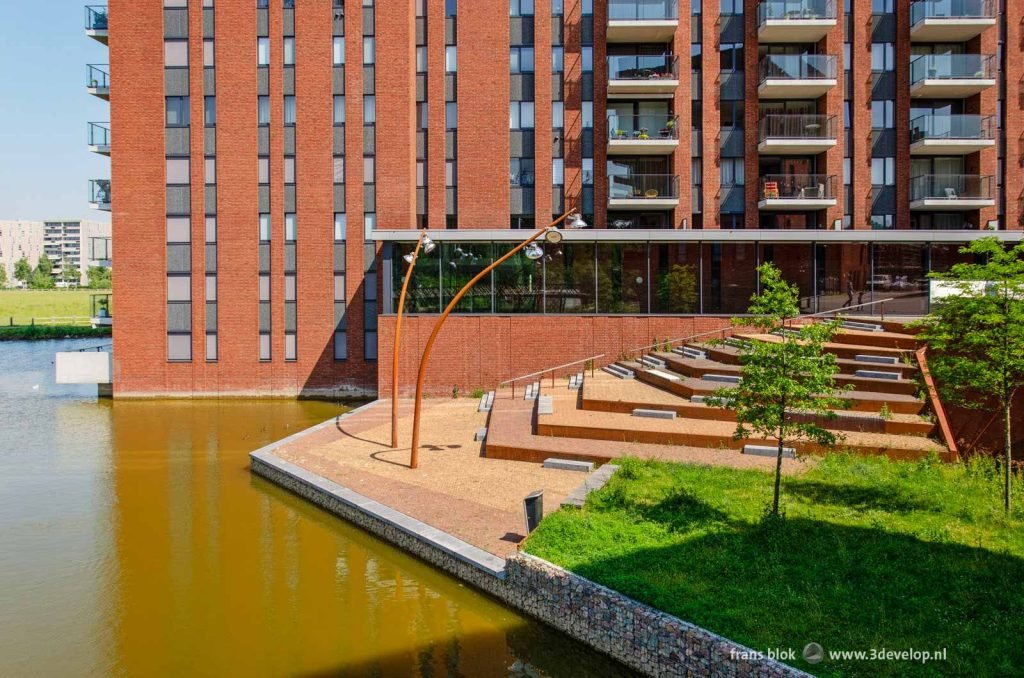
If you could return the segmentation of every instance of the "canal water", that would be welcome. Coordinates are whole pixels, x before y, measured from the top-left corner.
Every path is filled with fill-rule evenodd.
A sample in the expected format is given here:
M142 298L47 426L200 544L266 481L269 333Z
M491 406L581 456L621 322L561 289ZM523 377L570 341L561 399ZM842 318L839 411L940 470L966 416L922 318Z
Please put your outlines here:
M337 404L284 401L116 401L96 399L95 387L57 386L53 378L53 353L97 344L96 340L0 343L0 677L28 676L613 676L625 673L619 665L526 618L249 473L247 452L345 411Z

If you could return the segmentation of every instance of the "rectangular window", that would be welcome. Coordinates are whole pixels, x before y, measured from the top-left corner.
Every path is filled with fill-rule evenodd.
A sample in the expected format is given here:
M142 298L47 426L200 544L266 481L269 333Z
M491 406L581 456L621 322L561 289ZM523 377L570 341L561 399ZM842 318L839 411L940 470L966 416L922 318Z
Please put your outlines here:
M534 51L533 47L512 47L510 50L510 72L514 74L521 73L530 73L534 72Z
M744 126L744 101L721 101L720 106L720 124L723 129L742 129Z
M552 101L552 127L555 129L560 129L564 128L564 103L561 101Z
M214 41L210 39L203 40L204 67L214 67L215 61Z
M287 126L293 126L296 122L296 97L292 95L284 96L284 124Z
M347 360L347 335L346 331L342 330L340 331L336 331L334 337L334 359L338 361Z
M720 172L721 184L724 186L737 186L745 184L744 164L745 158L722 158L720 162Z
M582 126L584 129L593 128L594 126L593 101L584 101L581 106L582 114Z
M364 214L364 236L365 240L373 240L373 233L376 229L376 213L368 213L370 212Z
M593 185L594 181L594 162L593 158L582 158L582 181L583 185Z
M169 185L188 185L190 182L190 162L189 158L166 158L166 183Z
M285 361L293 361L297 359L296 335L293 333L285 333Z
M885 158L871 158L871 178L873 186L891 186L895 184L895 158L889 157Z
M371 36L363 37L363 65L371 65L375 63L375 38Z
M284 277L284 300L287 302L296 302L296 278L295 274L286 274Z
M560 186L564 185L564 160L561 158L553 158L552 175L552 182L554 186Z
M561 46L552 46L552 73L562 73L564 70L564 48Z
M258 278L258 298L260 302L269 302L271 299L271 289L270 274L260 274Z
M534 158L510 158L510 186L534 186Z
M872 43L871 48L871 57L872 71L876 72L889 71L894 71L895 52L893 43Z
M427 102L420 102L416 104L417 121L416 119L417 129L422 130L426 130L428 123L428 111L429 107Z
M744 47L742 43L722 43L720 46L720 67L722 72L738 72L744 70Z
M417 160L416 165L416 184L418 188L426 186L426 166L424 160Z
M216 184L216 162L214 157L206 157L204 163L205 184L210 185Z
M191 242L191 223L189 217L167 217L167 226L166 233L167 243L187 243Z
M454 17L457 13L457 0L445 0L445 16Z
M186 302L191 301L191 277L186 275L184 276L167 276L167 301L172 302Z
M167 334L167 357L169 361L191 361L191 334Z
M208 127L216 126L216 98L213 96L206 96L204 99L204 125Z
M582 71L585 72L593 72L593 47L585 46L581 48Z
M285 213L285 242L296 242L296 213Z
M345 181L345 160L344 156L334 156L333 161L333 179L335 184L343 184Z
M270 124L270 107L269 96L258 96L258 124L264 126Z
M208 333L206 336L206 344L205 346L206 360L212 362L217 361L218 357L218 352L217 333Z
M510 16L532 16L534 13L534 5L533 0L511 0L510 5Z
M259 238L260 242L270 242L271 236L271 215L267 213L261 213L259 216Z
M427 73L427 48L424 46L417 46L415 51L416 71L418 73Z
M283 46L284 66L290 66L295 64L295 37L283 37Z
M457 47L449 44L445 49L445 73L455 73L457 69Z
M205 275L205 300L208 302L217 302L217 292L216 275Z
M264 361L271 361L271 334L259 334L259 360Z
M284 159L284 183L290 185L295 183L295 156L286 156Z
M510 103L510 129L534 129L534 102L524 102L514 101Z
M269 38L265 37L259 37L257 40L257 62L258 66L269 66L270 60L270 49Z
M871 120L873 129L890 129L894 128L894 114L895 102L892 100L873 100L871 103Z
M190 123L189 96L175 96L173 97L166 97L166 125L169 127L187 127Z
M264 185L270 183L270 162L268 157L258 157L258 183Z
M457 128L457 102L446 102L445 107L445 128L448 130L453 130Z
M345 121L345 96L334 96L333 101L333 121L335 125L344 125Z
M457 186L457 169L455 161L446 161L445 166L445 173L446 187L453 187Z
M164 42L165 67L188 67L188 42L184 40L168 40Z
M375 156L364 156L363 163L363 180L364 184L370 184L375 183Z
M346 240L347 222L346 213L335 213L334 218L334 242L343 242Z
M367 95L363 97L363 121L364 125L371 125L376 123L376 117L375 96L371 95Z
M333 37L333 64L336 65L345 65L345 37Z
M205 243L216 243L217 237L217 221L216 216L205 216Z

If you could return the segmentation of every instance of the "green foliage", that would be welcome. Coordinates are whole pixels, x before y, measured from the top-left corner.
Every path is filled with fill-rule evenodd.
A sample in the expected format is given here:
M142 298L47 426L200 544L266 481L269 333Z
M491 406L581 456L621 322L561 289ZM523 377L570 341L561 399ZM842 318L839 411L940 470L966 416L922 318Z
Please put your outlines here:
M484 394L484 393L483 389L478 388L473 390L471 394L473 398L477 399L481 398Z
M26 284L29 282L32 274L32 268L28 261L24 256L15 263L14 272L14 278Z
M52 276L53 268L52 263L47 256L44 254L39 257L35 271L46 276Z
M62 263L61 277L61 281L65 283L70 283L79 284L81 277L81 271L75 266L65 257Z
M695 269L692 265L674 264L664 276L659 280L658 287L659 303L661 308L666 311L676 313L691 313L697 309L698 295L698 283Z
M87 269L88 285L89 289L112 289L112 271L109 267L96 266L92 266Z
M955 265L946 273L931 276L947 283L956 293L943 298L920 324L922 331L918 337L929 346L928 363L943 399L968 408L990 409L994 400L1004 412L1004 462L1005 468L1004 503L1006 511L1010 510L1012 494L1010 480L1012 453L1012 427L1010 408L1014 394L1024 383L1024 242L1008 250L997 238L984 238L961 249L961 253L974 255L975 261Z
M839 396L834 376L838 369L835 356L824 351L824 344L830 340L836 325L828 323L813 323L783 332L773 340L745 342L740 350L741 382L737 387L719 389L707 402L711 406L735 409L737 418L736 438L741 439L756 434L778 441L775 490L772 505L772 514L779 514L782 456L787 442L805 440L826 446L836 444L837 435L815 423L822 418L834 418L834 409L842 409L845 403ZM766 333L783 330L787 320L799 314L798 290L783 279L780 271L771 262L759 266L762 292L751 297L750 318L735 319L734 323L751 325ZM797 411L818 416L795 419L792 414Z
M6 326L0 325L0 342L9 341L51 340L73 338L93 338L110 337L113 329L109 326L102 326L94 328L86 326L34 325L16 326Z
M885 421L891 420L892 416L892 412L887 402L883 402L879 410L879 416Z
M625 459L606 487L592 494L582 510L560 511L546 517L526 543L526 550L634 598L756 649L796 647L796 666L820 676L1016 675L1024 661L1024 597L1020 585L1024 572L1024 507L1007 517L991 501L1000 491L1000 473L991 460L978 457L965 464L944 464L934 459L903 463L877 456L828 455L804 473L787 479L786 519L765 518L762 501L772 482L772 475L759 471ZM798 656L808 641L820 642L827 650L880 647L949 648L943 664L830 660L811 667ZM1024 489L1024 477L1017 476L1016 489Z
M0 287L6 286L8 279L7 271L6 266L0 264Z
M29 288L38 290L49 289L53 289L55 286L55 282L52 276L37 268L37 269L33 271L28 283Z

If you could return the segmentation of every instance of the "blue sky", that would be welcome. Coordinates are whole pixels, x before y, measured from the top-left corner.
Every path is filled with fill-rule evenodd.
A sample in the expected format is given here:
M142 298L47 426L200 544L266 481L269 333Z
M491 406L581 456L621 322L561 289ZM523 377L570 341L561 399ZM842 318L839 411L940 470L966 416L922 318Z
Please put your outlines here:
M108 62L107 47L84 35L84 2L68 0L0 0L0 172L0 219L28 219L35 220L77 218L109 221L109 213L90 210L87 203L88 178L109 178L109 159L87 151L87 121L109 121L108 103L85 93L86 64ZM103 4L103 0L90 0L91 4Z

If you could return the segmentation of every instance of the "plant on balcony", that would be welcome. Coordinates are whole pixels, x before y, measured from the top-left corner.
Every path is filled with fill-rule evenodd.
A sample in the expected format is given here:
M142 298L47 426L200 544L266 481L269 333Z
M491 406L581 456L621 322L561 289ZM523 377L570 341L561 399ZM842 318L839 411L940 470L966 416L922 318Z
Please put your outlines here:
M615 129L614 133L617 139L626 139L628 135L626 131L621 129Z
M675 119L669 119L666 123L664 127L660 129L659 133L663 138L667 138L671 137L675 126Z
M638 138L642 140L649 140L650 138L649 132L648 128L640 128Z

